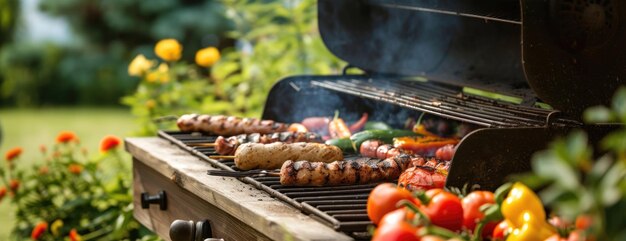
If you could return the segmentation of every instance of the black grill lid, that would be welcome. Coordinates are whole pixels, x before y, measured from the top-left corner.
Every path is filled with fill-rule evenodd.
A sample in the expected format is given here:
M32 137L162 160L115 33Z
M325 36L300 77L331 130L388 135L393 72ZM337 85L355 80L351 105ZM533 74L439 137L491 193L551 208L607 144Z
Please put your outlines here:
M461 86L466 86L518 96L527 99L537 98L575 117L587 106L607 103L618 85L626 83L626 48L619 47L618 43L626 43L625 19L619 17L620 13L626 13L626 2L617 0L397 0L318 0L319 26L323 41L333 53L353 65L371 72L402 75L423 76L431 80Z

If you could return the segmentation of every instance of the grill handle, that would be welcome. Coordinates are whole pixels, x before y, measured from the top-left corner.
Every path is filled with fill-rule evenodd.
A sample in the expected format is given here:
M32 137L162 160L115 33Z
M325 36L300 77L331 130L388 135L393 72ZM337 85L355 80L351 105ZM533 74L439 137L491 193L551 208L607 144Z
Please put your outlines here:
M204 241L205 239L212 238L212 231L210 223L208 220L205 220L196 222L189 220L174 220L170 226L169 236L172 241Z
M142 209L148 209L151 203L152 204L159 204L160 211L161 210L166 210L167 208L167 199L165 191L161 190L158 194L154 195L150 195L148 194L150 193L146 192L141 193L141 203Z

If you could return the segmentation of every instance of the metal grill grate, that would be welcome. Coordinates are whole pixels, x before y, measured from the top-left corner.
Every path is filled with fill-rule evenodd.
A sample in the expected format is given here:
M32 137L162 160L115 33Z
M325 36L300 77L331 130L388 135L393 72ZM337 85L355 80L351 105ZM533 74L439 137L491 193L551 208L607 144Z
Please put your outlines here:
M491 128L522 127L540 127L550 125L563 126L582 125L578 121L562 118L554 118L553 114L559 112L551 110L514 104L462 93L455 89L431 82L407 81L386 81L378 79L358 79L354 78L346 80L315 80L310 82L314 86L339 92L385 102L459 121Z
M372 224L366 214L366 201L370 192L377 184L369 184L331 187L290 187L281 185L278 177L246 177L239 179L244 182L250 184L291 205L305 213L310 215L338 231L344 232L356 239L369 239L370 235L367 231L367 227ZM189 145L196 143L212 143L216 140L216 136L210 136L199 133L190 133L171 131L159 131L158 135L162 138L166 139L193 154L219 168L232 171L236 170L233 160L217 160L209 158L210 155L216 155L215 149L211 147L196 147ZM355 158L347 155L346 159Z

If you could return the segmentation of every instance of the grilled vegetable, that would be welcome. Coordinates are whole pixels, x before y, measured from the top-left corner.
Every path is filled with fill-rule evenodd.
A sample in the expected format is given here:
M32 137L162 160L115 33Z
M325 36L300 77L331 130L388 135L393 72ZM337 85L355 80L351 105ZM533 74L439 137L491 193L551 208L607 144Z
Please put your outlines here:
M449 144L456 145L459 141L458 139L446 138L442 138L430 136L426 136L424 137L402 137L394 138L393 141L394 147L410 152L414 154L428 156L434 156L437 149Z
M367 113L363 113L362 117L356 122L349 126L348 128L351 132L352 133L359 131L363 129L366 123L368 118L368 114Z
M455 145L449 144L437 149L435 153L435 157L438 159L448 161L452 160L453 157L456 150Z
M390 126L383 122L369 121L365 123L365 130L391 130L392 128Z
M308 130L316 132L321 132L323 133L327 131L328 125L330 121L331 120L327 117L310 117L302 120L301 124L305 126Z
M349 138L354 142L355 148L358 150L363 142L368 140L375 139L383 141L385 143L392 143L393 138L399 137L412 136L416 136L420 135L408 130L368 130L364 131L354 134Z
M438 172L436 168L421 166L415 166L408 169L402 173L398 179L398 185L404 187L409 190L427 190L437 188L442 188L445 186L446 176L440 172Z
M328 126L328 130L331 138L342 138L349 137L351 136L351 132L346 124L342 119L338 117L338 112L336 112L334 117L331 121Z
M347 138L339 138L328 140L324 144L336 146L340 148L343 152L350 153L354 153L355 151L353 144L349 137L345 137Z
M281 167L283 163L289 160L311 160L315 162L329 162L335 160L343 160L343 153L338 147L317 143L285 143L277 142L269 144L247 143L242 145L236 150L234 158L236 167L242 170L259 169L276 169Z

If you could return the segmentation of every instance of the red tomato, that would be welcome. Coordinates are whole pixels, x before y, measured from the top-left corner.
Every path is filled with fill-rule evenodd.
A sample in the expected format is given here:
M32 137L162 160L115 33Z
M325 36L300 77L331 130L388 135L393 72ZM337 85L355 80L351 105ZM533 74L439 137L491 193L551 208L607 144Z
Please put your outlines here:
M400 176L398 180L399 185L403 186L410 190L426 190L436 188L442 188L445 186L446 176L439 173L432 169L420 167L411 167L404 171Z
M414 227L405 222L385 227L381 229L377 229L371 241L421 241L417 234L417 228Z
M497 224L493 230L492 235L492 240L504 240L504 239L508 234L509 227L507 222L505 221L501 221L501 222Z
M415 213L410 211L406 208L399 208L383 216L375 232L372 240L379 240L384 241L389 240L393 241L410 240L419 240L419 237L417 235L417 227L410 225L407 221L411 220L415 217Z
M409 200L413 200L412 193L404 189L396 187L394 184L388 183L384 183L375 187L370 194L367 201L367 214L370 219L374 224L378 224L382 217L386 214L399 208L395 205L399 202L398 201L406 199Z
M457 196L442 189L431 189L426 192L426 195L431 199L427 206L421 206L421 210L427 215L433 224L453 231L457 231L461 229L463 222L463 209L461 201Z
M495 200L494 193L487 191L473 191L466 196L462 201L463 213L463 226L472 231L474 230L478 222L479 222L483 219L485 215L480 210L480 206L487 204L495 204ZM484 228L482 233L482 237L487 237L492 234L494 229L498 222L493 222L487 223Z

